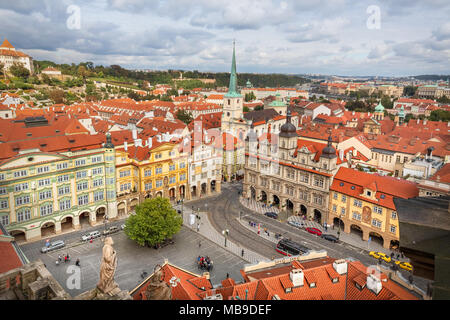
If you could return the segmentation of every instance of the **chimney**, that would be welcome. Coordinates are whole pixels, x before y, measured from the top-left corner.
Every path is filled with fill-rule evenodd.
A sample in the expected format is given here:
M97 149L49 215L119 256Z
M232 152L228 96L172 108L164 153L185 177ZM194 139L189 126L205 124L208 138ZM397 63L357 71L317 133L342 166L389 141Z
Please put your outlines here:
M303 286L304 280L304 274L302 270L300 269L292 269L290 272L290 279L293 284L294 288L295 287Z
M367 277L367 288L376 294L376 295L381 291L382 287L381 279L375 275L373 274L368 274Z
M152 139L150 136L148 139L148 148L151 148L152 146Z
M423 121L423 125L426 125L427 123L427 119L424 119Z
M417 119L417 124L419 124L420 120L421 119Z
M124 143L124 150L127 151L128 150L128 146L126 140Z
M137 131L138 130L134 129L132 131L132 136L133 140L136 140L137 138Z
M335 260L333 263L333 267L338 274L342 275L347 273L348 265L347 261L344 259L338 259L340 260Z
M344 151L345 150L341 149L339 151L339 157L342 162L344 158Z
M141 146L139 147L142 147L142 139L136 139L134 142L135 146L137 147Z

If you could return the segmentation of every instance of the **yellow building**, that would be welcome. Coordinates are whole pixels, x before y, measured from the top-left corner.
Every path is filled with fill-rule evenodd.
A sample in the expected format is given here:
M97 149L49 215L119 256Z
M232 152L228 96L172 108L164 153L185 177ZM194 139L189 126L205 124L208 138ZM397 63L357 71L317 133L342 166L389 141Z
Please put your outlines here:
M385 248L399 245L399 223L398 216L393 199L395 198L411 198L419 195L418 189L415 183L390 177L379 176L347 168L341 167L335 176L332 184L330 188L330 209L327 221L328 224L333 224L335 228L340 228L341 231L348 233L357 233L366 241L370 239L379 243Z
M172 200L179 200L184 197L188 200L190 196L189 192L186 192L188 184L188 153L180 149L178 141L161 142L154 138L148 140L145 146L127 146L126 143L123 147L116 149L116 176L118 215L129 214L136 206L147 198L160 197L166 197Z

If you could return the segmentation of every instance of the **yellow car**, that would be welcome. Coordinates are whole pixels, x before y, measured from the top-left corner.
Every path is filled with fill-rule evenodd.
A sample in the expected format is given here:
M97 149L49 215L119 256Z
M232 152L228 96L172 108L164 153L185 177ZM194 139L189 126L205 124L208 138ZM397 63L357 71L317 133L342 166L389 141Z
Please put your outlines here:
M406 262L399 261L395 261L395 264L399 266L398 267L408 271L412 271L412 265L410 263Z
M372 251L368 254L371 256L375 258L376 259L381 259L385 261L386 263L390 263L391 262L391 258L387 256L384 253Z

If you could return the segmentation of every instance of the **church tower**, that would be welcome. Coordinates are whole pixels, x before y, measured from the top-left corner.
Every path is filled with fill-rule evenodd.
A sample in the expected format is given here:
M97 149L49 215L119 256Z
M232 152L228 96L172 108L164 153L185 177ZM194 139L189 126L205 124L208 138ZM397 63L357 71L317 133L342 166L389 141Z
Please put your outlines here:
M242 119L243 113L243 98L241 94L237 92L237 76L236 69L235 48L235 44L233 41L233 50L231 72L228 92L224 96L223 110L222 117L222 132L229 132L235 134L237 129L234 125L238 120Z

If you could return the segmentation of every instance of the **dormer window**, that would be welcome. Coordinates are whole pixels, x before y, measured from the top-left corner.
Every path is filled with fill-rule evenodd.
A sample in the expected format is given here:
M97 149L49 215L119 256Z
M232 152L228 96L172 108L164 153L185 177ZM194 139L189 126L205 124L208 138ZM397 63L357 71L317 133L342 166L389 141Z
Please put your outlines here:
M309 285L310 288L315 288L316 287L316 283L315 282L311 282Z
M371 191L367 190L366 193L366 195L370 197L371 195L372 197L372 195Z

